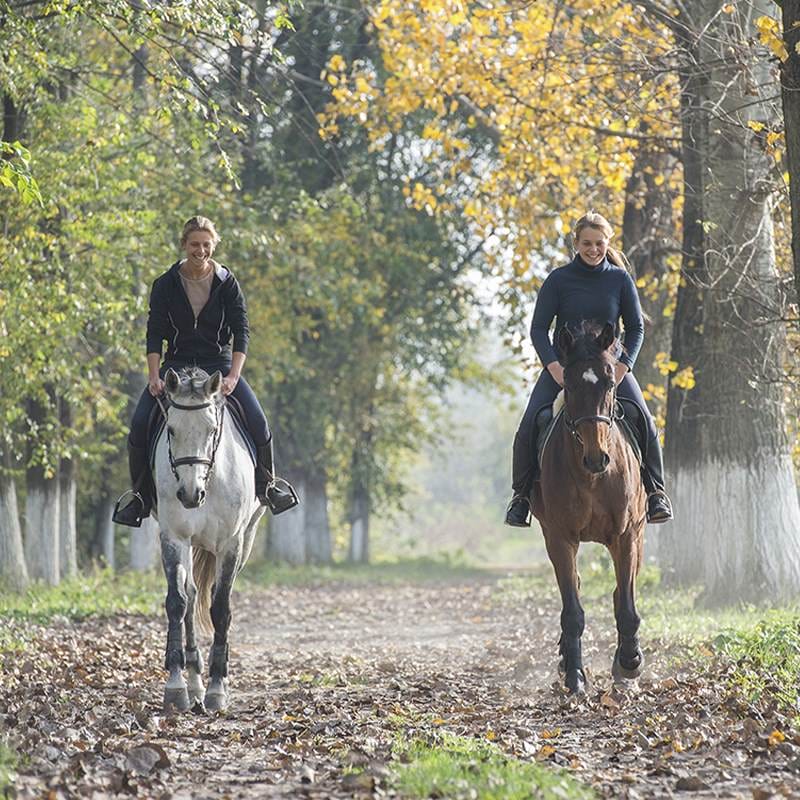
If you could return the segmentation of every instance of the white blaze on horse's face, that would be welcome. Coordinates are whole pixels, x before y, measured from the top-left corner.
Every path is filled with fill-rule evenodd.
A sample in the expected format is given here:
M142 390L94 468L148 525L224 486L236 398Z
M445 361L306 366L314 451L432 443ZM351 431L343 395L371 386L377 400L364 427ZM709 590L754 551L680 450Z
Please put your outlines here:
M590 383L595 384L600 380L596 374L593 369L589 368L584 372L582 376L583 380Z

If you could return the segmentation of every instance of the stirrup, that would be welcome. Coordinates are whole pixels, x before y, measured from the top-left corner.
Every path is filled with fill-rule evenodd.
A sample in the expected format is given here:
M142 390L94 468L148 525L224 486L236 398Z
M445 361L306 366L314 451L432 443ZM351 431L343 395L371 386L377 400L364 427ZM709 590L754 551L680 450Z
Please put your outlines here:
M133 489L128 489L117 500L111 520L115 523L136 528L140 527L145 515L142 513L145 509L145 501L141 494ZM137 499L139 501L141 511L138 512L134 520L120 519L120 512L128 509ZM120 506L122 502L130 494L133 499L121 509Z
M531 527L532 510L529 497L521 495L515 495L512 499L507 508L504 523L513 527ZM520 501L525 503L527 507L526 515L524 521L519 522L515 521L509 521L509 515L514 505Z
M278 515L293 508L299 504L299 499L295 490L287 480L280 478L274 478L267 486L265 494L268 506L271 512L274 516ZM274 498L271 494L271 490L276 490L284 495L284 497Z
M671 521L674 517L671 502L666 493L662 490L656 490L647 495L647 502L646 521L651 524L659 524ZM650 500L655 497L660 498L665 508L658 514L650 517Z

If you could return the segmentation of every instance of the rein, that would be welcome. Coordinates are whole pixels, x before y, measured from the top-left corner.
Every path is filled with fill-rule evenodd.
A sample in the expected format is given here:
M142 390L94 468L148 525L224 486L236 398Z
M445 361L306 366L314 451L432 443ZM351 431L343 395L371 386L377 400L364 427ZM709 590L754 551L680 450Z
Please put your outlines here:
M168 456L171 468L176 480L179 480L177 467L187 465L207 465L207 470L204 479L206 483L212 473L218 448L221 440L224 418L224 409L221 405L216 414L216 421L211 458L191 456L174 459L172 451L172 439L169 426L167 425ZM211 407L214 403L208 402L191 405L180 404L170 399L170 407L188 411L205 409ZM157 400L166 423L168 420L168 408L163 405L160 395Z

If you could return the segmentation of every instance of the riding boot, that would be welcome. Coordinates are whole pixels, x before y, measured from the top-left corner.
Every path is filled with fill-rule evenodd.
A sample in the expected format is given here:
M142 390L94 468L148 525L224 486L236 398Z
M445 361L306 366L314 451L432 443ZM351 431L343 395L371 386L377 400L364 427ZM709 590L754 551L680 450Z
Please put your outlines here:
M671 502L664 490L663 463L663 457L659 438L655 436L649 440L645 455L645 460L643 466L643 481L647 496L647 522L654 524L670 521L673 517Z
M505 524L515 527L530 527L532 514L529 498L533 483L541 478L538 460L538 441L540 433L544 430L552 417L552 406L545 406L535 416L531 427L529 439L518 431L514 441L512 471L512 481L513 497L506 511Z
M275 478L272 445L271 441L264 445L258 446L255 473L256 495L261 504L269 507L273 515L277 515L298 505L299 500L293 487L285 479Z
M124 493L117 502L112 518L114 523L132 527L140 527L143 519L147 518L150 514L152 503L147 447L135 447L128 441L128 458L132 489ZM129 495L133 495L131 499L124 507L120 508L121 501Z

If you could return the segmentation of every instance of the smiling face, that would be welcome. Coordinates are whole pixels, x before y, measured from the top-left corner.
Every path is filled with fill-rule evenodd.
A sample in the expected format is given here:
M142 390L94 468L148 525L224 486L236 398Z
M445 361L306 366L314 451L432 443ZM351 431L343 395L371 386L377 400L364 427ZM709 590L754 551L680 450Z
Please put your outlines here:
M191 232L186 238L184 245L184 250L186 254L188 263L192 268L198 271L202 270L206 268L210 260L215 248L215 236L210 232L202 229Z
M585 226L580 232L577 237L576 246L578 254L585 264L592 266L596 266L600 264L606 256L610 241L606 234L601 230L590 226Z

